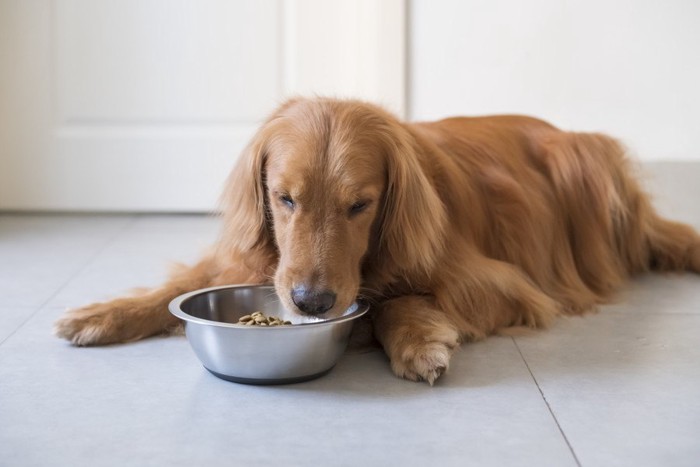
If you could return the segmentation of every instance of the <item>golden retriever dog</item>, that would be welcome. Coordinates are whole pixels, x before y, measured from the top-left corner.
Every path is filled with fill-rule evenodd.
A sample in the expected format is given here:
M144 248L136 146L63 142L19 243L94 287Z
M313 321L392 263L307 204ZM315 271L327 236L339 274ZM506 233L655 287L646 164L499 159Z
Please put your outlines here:
M433 383L448 367L451 355L461 342L474 340L515 327L541 328L560 315L580 314L609 299L629 276L651 270L700 272L700 235L689 226L659 217L634 177L622 146L605 135L562 131L543 121L523 116L452 118L430 123L405 123L372 104L355 101L315 98L289 100L260 127L228 178L223 195L223 230L213 250L197 264L177 270L165 284L148 292L70 311L56 323L56 334L79 346L127 342L166 332L179 325L166 306L176 295L207 286L241 283L272 283L285 306L300 313L338 317L359 294L371 299L373 332L388 356L396 376Z

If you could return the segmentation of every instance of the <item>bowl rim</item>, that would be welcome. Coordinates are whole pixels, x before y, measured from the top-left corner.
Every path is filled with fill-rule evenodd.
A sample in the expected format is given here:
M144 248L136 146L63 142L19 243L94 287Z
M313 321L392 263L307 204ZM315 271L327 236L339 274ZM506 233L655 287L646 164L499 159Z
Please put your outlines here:
M241 324L210 320L193 316L182 310L181 305L186 301L196 296L223 289L252 288L269 288L274 290L274 286L267 284L230 284L232 285L215 286L196 290L185 293L178 296L169 302L168 308L170 313L176 317L186 322L228 328L254 330L282 330L287 329L329 326L353 320L366 314L369 309L369 302L365 299L361 297L356 298L357 309L349 314L336 318L327 319L319 322L301 323L288 326L249 326Z

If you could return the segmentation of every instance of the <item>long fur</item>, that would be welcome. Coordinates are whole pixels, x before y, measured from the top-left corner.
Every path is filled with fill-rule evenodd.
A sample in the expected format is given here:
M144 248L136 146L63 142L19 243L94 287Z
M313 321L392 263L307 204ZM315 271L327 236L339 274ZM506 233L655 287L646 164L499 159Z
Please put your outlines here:
M613 138L600 134L564 132L541 120L519 116L453 118L431 123L404 123L378 107L362 102L319 98L288 100L263 124L238 161L222 195L223 231L211 254L192 267L179 270L168 283L146 294L93 305L72 311L57 323L55 332L78 346L128 341L160 333L178 323L167 312L166 303L179 293L205 286L230 283L274 281L281 299L292 308L289 289L303 283L337 292L338 304L327 313L334 315L359 293L372 297L374 333L390 358L393 371L401 377L433 383L448 367L450 355L463 340L474 340L515 327L544 327L560 314L579 314L605 302L632 275L653 269L700 271L700 236L691 227L660 218L637 182L623 148ZM368 206L357 215L345 209L361 196ZM280 201L281 192L296 199L293 208Z

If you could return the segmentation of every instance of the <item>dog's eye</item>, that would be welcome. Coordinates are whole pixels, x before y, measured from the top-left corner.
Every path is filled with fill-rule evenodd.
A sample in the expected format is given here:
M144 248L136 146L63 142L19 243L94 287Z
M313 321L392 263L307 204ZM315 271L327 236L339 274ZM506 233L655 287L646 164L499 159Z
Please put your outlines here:
M284 204L291 209L294 209L295 205L295 203L291 196L284 194L286 195L281 195L279 196L279 200Z
M369 203L365 201L359 201L355 203L349 208L349 212L351 215L356 214L362 211L366 208Z

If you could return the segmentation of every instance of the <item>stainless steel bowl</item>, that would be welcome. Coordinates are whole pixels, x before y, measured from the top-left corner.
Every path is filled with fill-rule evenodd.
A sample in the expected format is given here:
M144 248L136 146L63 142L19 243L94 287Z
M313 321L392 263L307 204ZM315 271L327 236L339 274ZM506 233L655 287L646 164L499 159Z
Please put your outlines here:
M194 351L206 369L218 377L230 381L252 384L283 384L304 381L319 377L329 372L343 353L347 345L354 320L365 314L369 305L363 300L356 301L341 317L327 320L310 316L302 316L285 309L278 298L272 286L235 285L202 289L179 296L169 304L169 312L184 321L186 336ZM239 317L261 310L265 315L278 317L291 321L293 325L268 327L248 326L237 324Z

